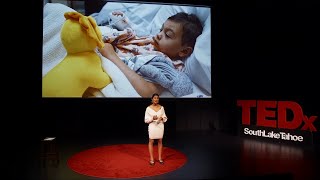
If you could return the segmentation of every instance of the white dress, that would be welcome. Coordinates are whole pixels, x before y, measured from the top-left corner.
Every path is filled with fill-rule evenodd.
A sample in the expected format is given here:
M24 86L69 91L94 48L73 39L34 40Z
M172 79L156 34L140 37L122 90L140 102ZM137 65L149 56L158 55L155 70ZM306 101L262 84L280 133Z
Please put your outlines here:
M162 123L167 121L167 117L165 113L164 107L162 105L161 108L157 111L154 110L148 106L146 109L145 114L145 123L149 123L148 128L148 132L150 140L151 139L161 139L163 138L164 130L164 124L165 123ZM159 123L153 121L153 116L154 116L156 115L163 118L163 121Z

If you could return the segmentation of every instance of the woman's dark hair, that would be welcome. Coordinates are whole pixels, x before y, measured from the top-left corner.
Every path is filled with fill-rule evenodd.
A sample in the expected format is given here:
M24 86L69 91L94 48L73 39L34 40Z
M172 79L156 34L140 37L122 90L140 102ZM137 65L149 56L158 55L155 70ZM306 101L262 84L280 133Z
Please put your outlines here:
M154 93L151 98L152 100L154 96L158 96L159 98L159 94L155 93Z
M203 29L203 27L199 19L196 15L192 14L188 14L184 12L180 12L168 18L168 20L181 24L183 28L182 41L182 45L186 45L192 47L192 49L195 45L196 40L198 36L202 33Z

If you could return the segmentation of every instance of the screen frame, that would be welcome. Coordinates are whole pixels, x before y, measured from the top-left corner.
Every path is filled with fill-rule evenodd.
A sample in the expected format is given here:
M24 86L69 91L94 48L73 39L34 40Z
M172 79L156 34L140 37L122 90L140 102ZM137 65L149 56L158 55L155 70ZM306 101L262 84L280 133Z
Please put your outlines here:
M207 2L209 1L201 0L197 1L191 0L183 1L166 1L168 0L162 1L154 0L150 1L142 0L111 0L105 1L107 0L103 0L99 1L102 2L109 3L107 2L123 3L132 3L153 4L171 5L184 6L193 6L210 8L211 10L211 18L212 16L211 22L213 21L214 17L214 7L215 1ZM175 101L177 100L182 101L188 101L192 102L195 98L198 101L210 102L215 100L217 95L215 89L214 83L211 82L211 96L209 97L162 97L162 99L166 99L170 101L172 100ZM215 80L216 76L214 64L215 49L216 45L212 39L215 39L215 34L213 30L211 37L211 41L212 45L211 46L211 80ZM124 99L133 100L142 99L146 99L143 97L104 97L101 99L110 99L123 101ZM215 29L214 26L215 23L211 23L211 30ZM65 99L75 99L71 97L69 98L62 98ZM48 98L42 97L42 99L46 99ZM59 98L61 97L57 97L55 98ZM96 98L91 98L94 99Z

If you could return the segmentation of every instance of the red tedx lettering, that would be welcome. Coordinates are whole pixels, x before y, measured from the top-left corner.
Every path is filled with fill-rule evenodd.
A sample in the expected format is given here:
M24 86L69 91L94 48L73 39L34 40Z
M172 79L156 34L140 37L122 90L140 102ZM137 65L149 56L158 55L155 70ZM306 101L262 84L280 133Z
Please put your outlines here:
M256 100L238 100L237 103L238 106L242 107L242 124L249 125L250 125L250 108L252 107L256 107Z
M254 100L238 100L236 105L242 108L242 124L247 125L251 125L251 109L256 107L257 115L257 121L256 125L259 126L269 127L276 128L293 129L297 129L304 121L304 124L301 130L306 130L310 129L310 131L317 131L313 123L317 118L317 116L312 116L309 118L303 114L303 111L301 107L298 103L290 101L276 101ZM288 119L287 114L288 111L292 111L293 115L292 119Z
M302 116L304 117L303 119L305 123L303 127L302 126L301 130L308 130L309 127L310 131L317 131L317 130L313 124L313 123L317 117L318 116L311 116L308 120L308 117L306 116Z
M276 128L277 126L277 121L275 120L276 116L276 111L275 110L268 110L268 108L271 109L273 108L274 109L277 107L277 102L275 101L264 101L258 100L257 103L257 125L260 126L271 127ZM268 119L268 118L272 118L273 119Z
M279 101L278 104L278 127L281 128L292 129L296 129L300 126L302 122L303 112L301 107L298 103L290 101ZM288 121L287 116L287 110L291 110L292 111L294 115L292 120Z

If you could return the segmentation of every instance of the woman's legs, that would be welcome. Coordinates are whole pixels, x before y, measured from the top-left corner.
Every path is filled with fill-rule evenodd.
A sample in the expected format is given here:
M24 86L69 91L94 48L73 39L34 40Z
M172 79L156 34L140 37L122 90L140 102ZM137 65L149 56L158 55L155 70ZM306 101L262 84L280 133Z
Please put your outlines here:
M153 139L149 139L148 148L149 149L150 161L151 164L154 163L153 150L153 146L154 140Z
M159 139L158 142L158 154L159 162L162 163L163 162L162 157L162 150L163 148L162 139Z

